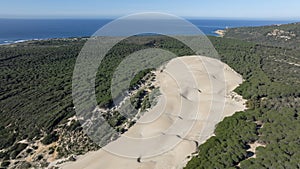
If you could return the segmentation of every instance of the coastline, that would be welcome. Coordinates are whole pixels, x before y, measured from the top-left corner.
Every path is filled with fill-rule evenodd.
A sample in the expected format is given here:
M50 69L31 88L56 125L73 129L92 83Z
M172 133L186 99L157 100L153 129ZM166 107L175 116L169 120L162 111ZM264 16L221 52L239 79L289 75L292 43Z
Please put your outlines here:
M106 24L108 20L96 20L92 22L78 19L80 20L66 20L67 24L65 25L65 29L57 30L57 32L52 33L48 31L53 27L53 29L64 24L60 22L54 23L52 19L46 30L44 27L40 27L39 22L34 21L34 25L38 28L32 31L39 33L35 35L30 32L24 32L24 26L19 23L18 20L13 20L14 25L4 25L4 27L0 28L0 32L3 30L9 33L8 34L2 35L0 41L0 46L4 45L15 44L35 40L46 40L57 39L78 38L87 37L91 36L94 32ZM241 20L217 20L211 19L213 20L197 19L186 19L200 29L205 35L210 36L222 36L222 30L226 30L227 25L231 28L245 27L254 26L266 26L287 24L297 22L299 21L294 21L260 21L251 20L245 21L240 23ZM74 25L77 25L83 22L88 24L91 28L85 31L74 29ZM20 25L16 31L22 32L22 35L16 36L14 32L10 30L10 26ZM97 26L94 26L96 22ZM101 21L106 21L102 23ZM27 20L30 22L31 20Z
M19 44L26 43L30 43L39 41L43 41L58 40L66 40L64 41L72 40L83 39L87 39L91 37L83 36L79 36L77 37L66 37L50 38L39 38L27 39L11 40L7 40L0 42L0 46L6 46ZM214 34L204 34L207 36L223 37L224 33L225 35L225 30L218 30L211 32Z
M0 45L7 45L11 44L20 43L28 41L31 41L29 40L16 40L14 41L5 41L2 43L0 43ZM32 39L30 40L34 40L36 39Z
M8 45L19 44L30 42L41 41L46 41L58 39L64 39L62 38L47 38L43 39L28 39L12 40L6 40L1 43L0 42L0 46L4 46Z
M72 37L62 38L64 37L60 38L53 38L37 39L26 39L28 40L22 39L24 40L8 41L10 42L5 41L5 43L0 43L0 46L5 46L14 45L30 43L38 42L47 41L55 40L60 41L58 40L63 41L73 41L81 39L88 39L89 37L84 36L82 37Z

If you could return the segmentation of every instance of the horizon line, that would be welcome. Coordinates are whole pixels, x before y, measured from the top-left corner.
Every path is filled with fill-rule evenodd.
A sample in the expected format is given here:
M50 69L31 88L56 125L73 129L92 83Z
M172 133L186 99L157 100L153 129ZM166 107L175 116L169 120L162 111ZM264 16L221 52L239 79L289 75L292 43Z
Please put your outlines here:
M247 17L215 17L189 16L178 16L184 19L191 20L195 19L210 20L243 20L262 21L300 21L300 18L288 17L267 17L263 18ZM101 19L114 20L119 18L123 16L86 16L88 17L82 16L51 16L33 17L22 17L16 16L14 17L0 17L0 19L50 19L48 20L53 19L61 20L66 19L87 19L85 20L92 19Z

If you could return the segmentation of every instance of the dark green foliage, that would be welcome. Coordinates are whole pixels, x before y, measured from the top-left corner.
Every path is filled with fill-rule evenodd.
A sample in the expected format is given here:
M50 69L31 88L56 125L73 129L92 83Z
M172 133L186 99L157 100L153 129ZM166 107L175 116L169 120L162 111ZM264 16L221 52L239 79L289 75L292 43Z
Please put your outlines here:
M7 167L11 164L10 163L9 161L5 161L1 163L1 167Z
M19 153L25 149L28 145L26 144L20 143L18 143L16 144L10 148L11 153L10 156L12 159L15 159Z
M286 24L277 26L275 25L270 26L254 27L245 27L229 29L226 31L225 36L227 38L233 38L248 41L254 42L260 44L281 47L293 49L299 49L300 37L300 23L294 23L290 24ZM276 29L280 31L285 31L282 33L276 35L278 36L268 36L268 34L273 32ZM285 40L284 36L288 36L291 38L289 39Z
M279 67L276 60L283 57L283 53L285 49L274 47L263 46L232 39L216 38L210 37L213 43L220 55L222 61L228 64L235 70L242 75L246 82L239 86L235 91L242 95L244 98L252 100L257 100L264 97L274 98L279 97L290 97L288 96L299 97L300 95L300 91L298 90L300 87L300 77L299 73L294 73L300 70L298 66L294 65L280 63ZM286 56L286 60L292 62L291 59L300 59L299 52L290 50L289 52L290 56Z
M144 97L146 97L147 93L144 89L139 90L131 99L130 97L131 104L135 107L133 108L138 109L142 107L142 102L143 104Z
M26 167L26 169L32 167L30 163L26 161L22 161L20 167L25 169Z
M135 84L139 84L143 82L142 81L141 79L147 75L151 70L150 69L146 69L146 70L141 71L135 76L134 77L131 81L129 88L132 89L137 85Z
M141 107L141 111L144 111L152 106L151 105L149 98L149 94L148 96L147 94L143 100Z
M43 159L43 154L42 156L41 154L37 156L37 160L39 160Z
M257 148L256 159L247 160L241 162L241 168L254 168L260 166L264 166L264 168L299 168L299 162L300 158L299 152L300 148L299 139L299 133L300 125L298 116L298 112L294 109L288 108L281 108L279 111L271 110L265 112L259 119L264 122L264 127L259 130L260 135L259 142L267 144L267 147L261 147Z
M24 139L35 140L41 139L42 131L46 131L47 135L43 141L46 145L58 139L56 135L51 132L59 125L75 114L72 102L72 74L77 56L86 40L78 38L79 39L34 41L14 45L0 46L0 135L0 149L11 147L16 142ZM157 36L145 37L140 36L127 39L121 42L111 49L100 66L96 80L96 84L97 100L100 106L105 107L113 106L110 94L110 80L115 69L123 58L134 52L139 50L153 47L166 49L178 55L183 55L192 54L191 50L176 40L162 36ZM131 82L132 87L150 70L144 70L137 75ZM114 119L110 120L111 125L117 125L125 119L119 116ZM70 130L77 129L79 124L77 123L70 126ZM15 152L13 156L17 156Z
M246 113L242 112L237 113L231 117L228 117L218 124L215 130L216 136L212 137L199 147L199 154L195 157L187 164L186 168L226 168L233 167L239 163L239 161L244 160L247 155L246 148L247 148L246 144L254 141L258 139L256 128L256 124L251 122L250 114L254 112L249 110Z
M0 130L1 135L0 140L0 147L1 149L12 145L15 141L19 141L26 138L30 140L34 138L39 140L42 129L50 133L62 119L66 118L74 114L72 102L71 92L72 72L76 57L82 46L84 41L66 41L62 42L54 40L51 45L41 45L37 42L14 45L2 46L0 48L0 110L0 124L6 128Z
M17 136L16 134L12 133L12 131L5 129L1 130L0 131L0 136L1 134L0 141L0 149L6 148L10 146L12 146L15 141Z
M48 154L53 154L55 150L55 148L51 147L50 146Z
M111 116L107 116L106 119L110 125L110 126L115 127L119 126L125 122L126 120L127 119L118 112L116 111L114 112L113 112Z
M231 39L210 37L220 55L221 59L242 75L245 80L244 83L235 90L248 100L247 104L250 110L243 112L239 112L230 117L228 117L218 124L215 130L215 136L207 140L204 144L200 145L198 155L187 164L186 168L197 168L201 169L214 168L247 168L251 169L264 168L299 168L300 160L300 151L299 136L300 127L299 123L300 97L299 73L300 69L298 66L284 62L278 62L279 59L289 62L294 62L299 61L299 55L297 50L287 49L279 47L264 46ZM249 152L247 152L248 144L256 141L267 146L256 148L256 158L248 158ZM263 127L259 126L258 122L263 124Z
M241 139L240 141L245 142L243 143L251 142L255 141L258 138L256 134L256 124L252 123L251 120L253 120L249 117L246 116L253 113L253 112L254 111L250 110L246 112L240 112L236 113L231 117L226 117L223 121L218 124L215 130L215 134L219 136L220 139L225 140L229 138L236 139ZM230 132L227 131L232 131Z
M81 125L79 121L77 121L73 120L70 125L71 126L67 126L67 129L71 131L73 131L77 129L81 129Z
M0 152L0 159L7 160L11 159L10 158L10 154L9 156L8 152L2 151L4 152Z
M29 147L26 151L27 154L28 152L28 154L32 152L34 150L30 148Z
M56 133L58 132L53 131L55 132L53 132L50 134L44 137L42 141L41 141L44 145L48 145L58 140L59 138L58 134Z
M164 49L168 51L172 52L178 56L190 55L195 53L193 51L182 43L175 39L169 37L163 36L134 36L124 40L120 42L112 48L101 62L97 75L96 82L97 101L100 107L113 107L113 102L111 97L110 86L111 80L114 72L117 67L125 57L137 51L150 48L157 48ZM140 79L146 75L151 70L147 69L138 73L132 80L129 87L132 87L139 83Z

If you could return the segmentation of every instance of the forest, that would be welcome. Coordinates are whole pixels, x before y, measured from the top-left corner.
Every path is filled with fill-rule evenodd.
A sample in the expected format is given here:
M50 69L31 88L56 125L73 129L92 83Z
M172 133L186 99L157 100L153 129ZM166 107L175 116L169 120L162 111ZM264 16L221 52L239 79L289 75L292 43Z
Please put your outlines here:
M75 39L58 39L39 41L32 41L16 44L0 46L0 81L1 85L0 90L0 131L1 135L0 142L0 160L5 167L12 159L22 159L21 152L27 151L25 154L32 154L35 147L28 147L28 144L19 144L20 141L25 140L30 143L40 142L47 145L57 141L60 136L55 130L63 128L72 132L82 128L76 122L72 122L71 126L66 126L67 119L75 115L74 107L72 99L72 75L77 57L87 38L77 38ZM110 50L103 60L99 68L95 85L97 100L100 107L109 108L113 106L110 90L110 80L116 68L123 58L131 53L142 49L153 48L155 44L156 48L166 49L180 56L193 54L192 50L187 48L176 40L165 36L138 36L134 36L119 43ZM109 123L116 128L124 122L124 117L121 117L119 113L115 112L112 116L107 116ZM85 151L79 150L70 151L62 147L58 146L54 149L59 152L59 157L70 155L69 153L81 154L89 150L90 146ZM131 82L131 87L136 85L151 70L144 70L136 75ZM149 101L145 100L140 106L144 109L148 107ZM74 143L66 142L70 146ZM91 145L92 149L98 146ZM62 135L62 139L68 136Z
M280 47L263 45L242 41L235 39L215 38L211 38L212 41L220 55L222 60L242 75L245 80L235 91L248 100L247 103L248 110L235 113L232 117L227 117L215 127L215 135L200 146L197 155L192 158L186 166L185 169L194 168L204 169L215 168L247 168L251 169L264 168L300 168L300 151L299 153L300 144L299 140L300 124L299 114L300 106L299 102L300 100L299 66L292 64L288 64L292 61L299 64L300 58L298 49L289 49ZM250 149L250 145L258 142L259 146L255 150L255 155Z
M300 35L300 23L298 22L299 23L272 25L268 26L254 27L247 27L235 28L227 29L225 35L226 38L232 38L241 40L245 41L254 42L258 44L271 46L282 47L288 49L299 49L300 38L299 33Z

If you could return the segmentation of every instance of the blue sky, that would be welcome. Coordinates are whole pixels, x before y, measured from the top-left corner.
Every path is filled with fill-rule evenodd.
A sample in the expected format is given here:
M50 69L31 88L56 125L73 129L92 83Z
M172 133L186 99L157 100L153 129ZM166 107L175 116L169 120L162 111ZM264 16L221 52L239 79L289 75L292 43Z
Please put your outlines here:
M3 0L0 4L0 18L104 18L102 17L113 18L139 12L164 12L188 18L221 18L266 19L300 19L300 0L218 0L117 0L38 0Z

